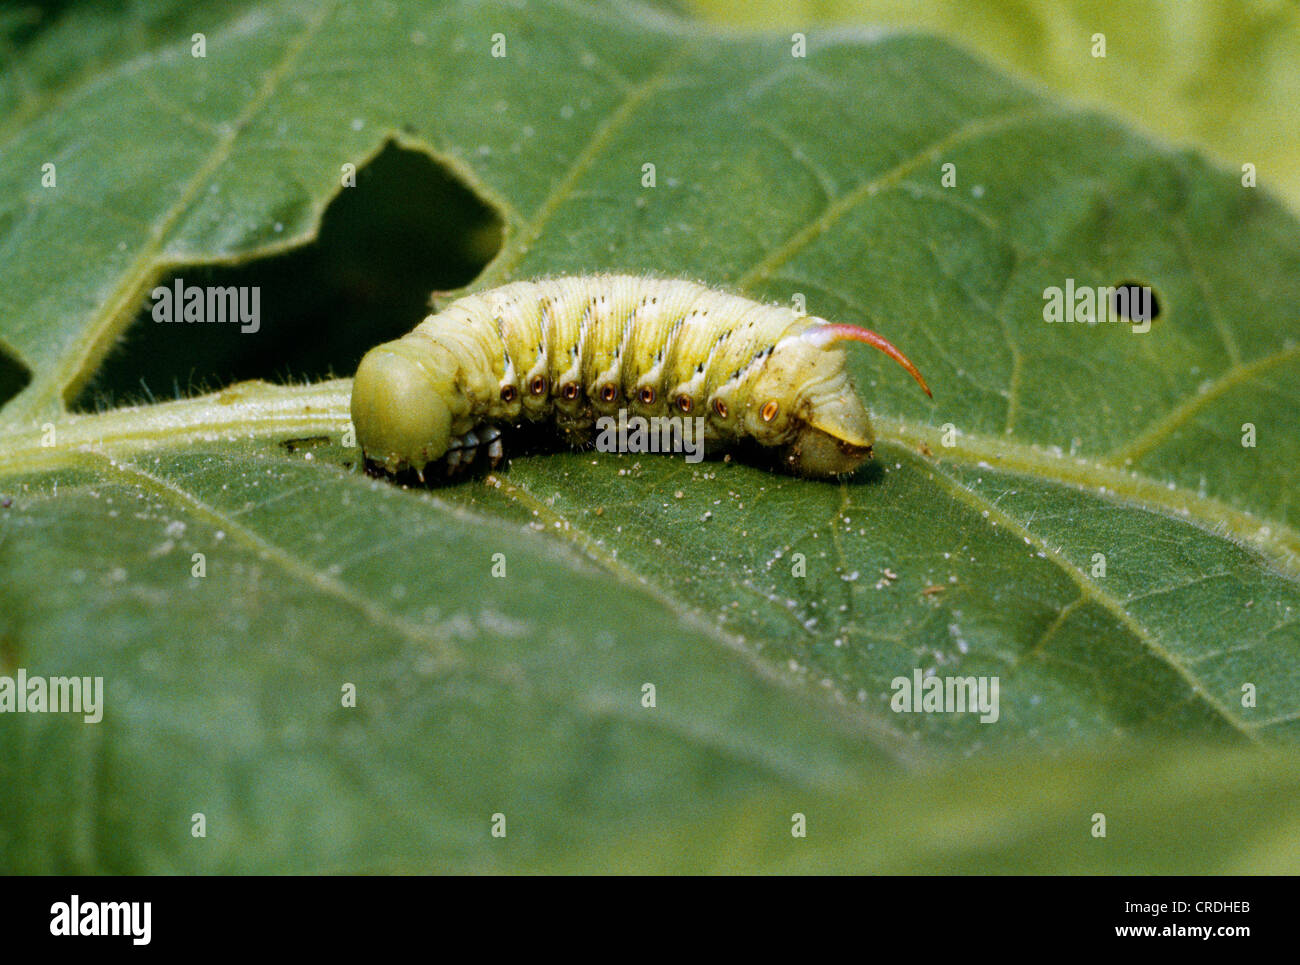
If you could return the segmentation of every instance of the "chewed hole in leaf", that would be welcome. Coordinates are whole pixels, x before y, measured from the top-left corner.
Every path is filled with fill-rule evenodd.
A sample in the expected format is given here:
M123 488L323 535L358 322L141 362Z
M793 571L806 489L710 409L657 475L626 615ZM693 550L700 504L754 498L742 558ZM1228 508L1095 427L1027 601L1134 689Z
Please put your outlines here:
M442 165L424 153L390 143L356 174L356 187L343 188L324 211L317 239L303 247L230 265L183 266L151 286L129 331L73 405L76 410L101 409L129 402L188 396L243 380L296 381L350 374L367 348L409 331L428 310L430 292L453 290L469 283L500 250L503 223L495 210ZM268 213L267 242L275 244L276 226L274 213ZM4 365L0 351L0 387ZM256 322L242 321L256 312Z
M0 338L0 408L24 389L31 380L32 374L30 368L20 359L15 351Z

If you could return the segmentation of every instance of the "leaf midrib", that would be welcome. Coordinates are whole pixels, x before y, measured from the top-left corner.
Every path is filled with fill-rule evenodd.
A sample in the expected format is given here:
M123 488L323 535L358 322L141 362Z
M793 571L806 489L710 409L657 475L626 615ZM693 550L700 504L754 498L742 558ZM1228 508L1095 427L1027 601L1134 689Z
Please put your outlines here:
M76 451L87 448L124 456L143 451L222 440L281 439L339 433L350 423L350 378L297 386L279 386L261 382L242 383L209 395L145 406L126 407L97 414L69 414L52 421L59 445L42 447L40 428L0 431L0 479L72 466ZM1163 513L1220 537L1225 534L1257 552L1263 565L1278 575L1300 585L1300 533L1283 523L1232 506L1104 459L1086 459L1011 440L973 433L959 433L953 446L944 446L941 428L905 418L872 414L880 436L918 450L930 449L937 464L949 461L998 469L1069 487L1087 489L1101 497Z

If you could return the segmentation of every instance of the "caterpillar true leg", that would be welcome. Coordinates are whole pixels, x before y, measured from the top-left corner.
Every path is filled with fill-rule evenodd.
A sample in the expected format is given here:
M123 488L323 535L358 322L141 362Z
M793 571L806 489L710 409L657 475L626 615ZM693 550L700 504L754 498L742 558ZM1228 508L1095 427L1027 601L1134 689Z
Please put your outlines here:
M499 427L549 421L572 443L591 441L598 418L624 414L702 418L709 447L715 451L748 438L776 450L787 469L807 476L830 476L851 471L870 457L873 439L869 416L848 379L842 341L867 342L903 365L929 395L920 373L902 353L876 333L748 300L687 281L622 275L590 275L517 283L457 300L400 339L376 347L363 358L354 381L352 416L366 459L391 473L410 468L423 475L428 464L443 460L450 475L470 466L484 450L494 466L505 455Z
M505 456L499 428L490 425L484 432L483 437L491 467L495 468Z

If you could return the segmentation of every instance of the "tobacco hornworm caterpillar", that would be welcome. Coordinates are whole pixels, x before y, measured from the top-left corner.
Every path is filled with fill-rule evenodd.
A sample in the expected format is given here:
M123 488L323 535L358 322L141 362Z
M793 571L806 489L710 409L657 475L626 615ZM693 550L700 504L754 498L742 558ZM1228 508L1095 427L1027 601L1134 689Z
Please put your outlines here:
M831 476L853 471L872 454L873 434L869 418L847 375L841 341L854 340L875 346L903 365L930 395L930 390L912 363L880 335L854 326L840 325L682 280L620 275L583 275L515 283L461 298L424 320L405 337L375 347L362 358L354 380L351 414L367 463L391 472L413 468L423 480L426 465L444 459L449 473L473 460L481 446L495 465L502 457L501 428L549 419L574 444L590 443L598 417L616 415L621 407L644 417L675 415L705 417L706 449L717 451L747 438L778 450L784 466L806 476Z

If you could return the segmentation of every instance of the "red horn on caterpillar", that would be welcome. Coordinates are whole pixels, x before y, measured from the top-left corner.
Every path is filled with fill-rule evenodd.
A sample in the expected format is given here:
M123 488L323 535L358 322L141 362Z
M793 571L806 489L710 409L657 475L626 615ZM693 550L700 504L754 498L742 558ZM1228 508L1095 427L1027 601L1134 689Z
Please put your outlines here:
M932 392L915 366L905 355L884 337L871 330L847 324L828 324L807 330L802 336L808 342L818 347L824 347L834 342L847 340L860 342L873 346L895 360L911 374L928 396L933 397Z

